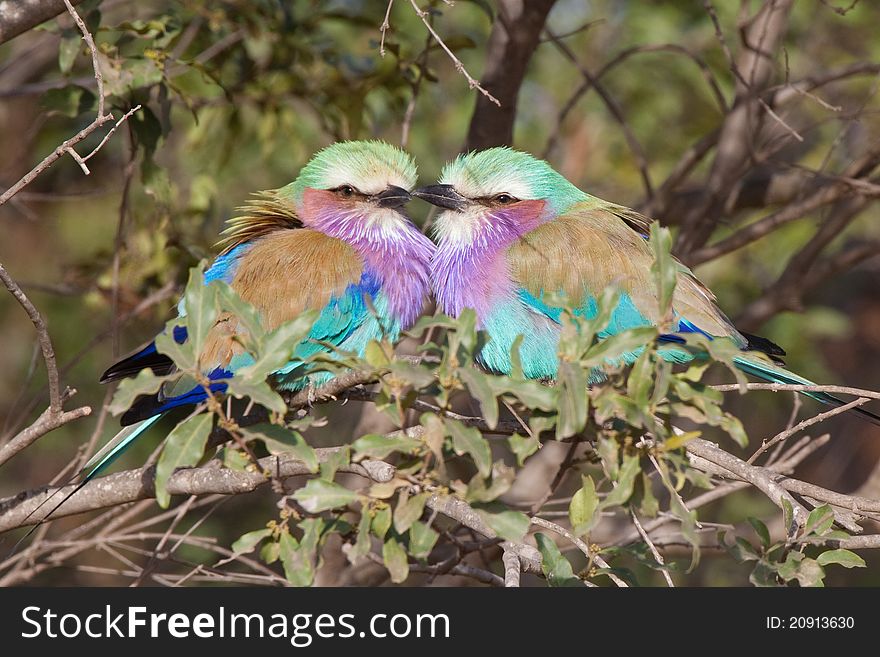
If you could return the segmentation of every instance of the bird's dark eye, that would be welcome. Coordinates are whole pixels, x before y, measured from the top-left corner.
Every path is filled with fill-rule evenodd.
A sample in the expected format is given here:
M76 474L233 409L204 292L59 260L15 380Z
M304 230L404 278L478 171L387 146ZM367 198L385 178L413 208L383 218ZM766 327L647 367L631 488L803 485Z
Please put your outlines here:
M514 197L506 193L502 193L495 196L493 199L496 203L503 204L508 204L514 201Z
M350 197L354 195L355 191L353 187L349 185L342 185L335 190L338 194L344 197Z

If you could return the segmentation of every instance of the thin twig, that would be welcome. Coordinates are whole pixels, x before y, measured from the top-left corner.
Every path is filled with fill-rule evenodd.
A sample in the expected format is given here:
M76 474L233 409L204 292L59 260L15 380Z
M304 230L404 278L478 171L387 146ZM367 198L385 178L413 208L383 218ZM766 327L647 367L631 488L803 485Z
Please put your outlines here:
M390 28L390 14L395 0L389 0L383 22L380 27L380 35L381 33L379 48L380 56L384 57L386 53L385 46L386 33Z
M424 25L429 32L452 61L457 71L466 78L471 89L476 89L492 102L501 107L500 101L479 84L480 83L470 75L460 60L455 55L433 28L427 19L430 12L421 9L415 0L410 0L410 3Z
M85 174L90 174L84 161L96 153L106 142L106 138L87 158L82 158L75 150L75 146L89 136L97 129L114 118L112 114L105 112L105 100L103 76L100 69L98 51L92 36L81 18L69 0L64 0L65 6L82 34L90 52L94 71L94 77L97 87L97 99L98 105L96 118L88 125L73 136L66 140L29 172L4 192L0 197L0 207L4 204L30 183L65 154L68 153L80 166Z
M861 397L848 403L804 420L794 426L779 433L769 440L763 442L761 446L752 454L746 462L750 464L754 463L759 456L775 445L808 427L862 405L868 402L868 398Z

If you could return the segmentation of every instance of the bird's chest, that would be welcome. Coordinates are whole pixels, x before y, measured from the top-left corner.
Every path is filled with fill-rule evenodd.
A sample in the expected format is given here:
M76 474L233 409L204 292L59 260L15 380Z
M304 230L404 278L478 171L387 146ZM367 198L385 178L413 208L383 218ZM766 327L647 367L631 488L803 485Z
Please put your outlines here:
M560 325L545 315L536 312L523 303L517 296L497 304L482 320L481 324L491 338L478 356L479 363L490 370L506 374L511 372L512 365L511 354L515 344L519 339L519 357L525 375L530 378L554 378L558 368L557 354L560 335Z
M439 251L433 267L433 282L438 304L444 313L457 318L465 308L475 309L479 328L486 331L490 339L477 358L480 364L492 371L506 374L512 370L511 351L516 341L520 340L519 354L525 374L532 378L554 377L557 370L556 354L559 337L559 325L546 316L531 309L520 298L519 285L512 279L506 257L501 253L491 256Z

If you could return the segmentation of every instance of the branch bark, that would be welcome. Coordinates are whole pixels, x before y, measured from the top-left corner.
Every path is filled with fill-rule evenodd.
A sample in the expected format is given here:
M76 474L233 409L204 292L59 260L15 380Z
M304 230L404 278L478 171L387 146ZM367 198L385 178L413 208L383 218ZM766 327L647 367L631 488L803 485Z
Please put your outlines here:
M64 0L0 0L0 45L21 34L57 16L66 10ZM84 0L70 0L71 4L75 6L79 4Z
M202 467L178 469L168 481L167 490L173 495L241 494L251 492L271 482L262 472L267 471L282 479L300 475L311 474L306 465L288 453L259 459L260 472L242 471L219 467L218 461L212 461ZM90 482L53 513L52 519L106 508L155 497L155 465L113 474ZM35 511L40 504L57 494L59 500L76 489L76 483L61 488L47 487L24 492L16 496L0 500L0 533L19 527L35 524L42 518ZM388 482L394 477L395 467L383 461L365 460L360 463L341 466L337 472L353 473L380 483ZM320 462L326 461L338 448L315 449Z
M499 100L500 106L482 94L477 96L464 149L468 151L513 144L513 130L517 109L517 98L531 57L538 44L547 17L556 0L501 0L497 3L498 15L492 29L488 43L486 65L481 81L487 92Z

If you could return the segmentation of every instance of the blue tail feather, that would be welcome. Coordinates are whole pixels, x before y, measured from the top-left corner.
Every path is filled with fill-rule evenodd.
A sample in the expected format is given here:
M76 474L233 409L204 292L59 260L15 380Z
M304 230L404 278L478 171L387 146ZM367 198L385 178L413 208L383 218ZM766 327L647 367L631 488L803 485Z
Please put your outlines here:
M787 385L793 385L816 386L816 383L776 366L743 357L737 357L733 359L736 366L742 371L765 381ZM812 391L803 391L801 394L827 405L838 407L847 402L829 393ZM864 409L859 407L851 409L854 413L880 427L880 416Z

